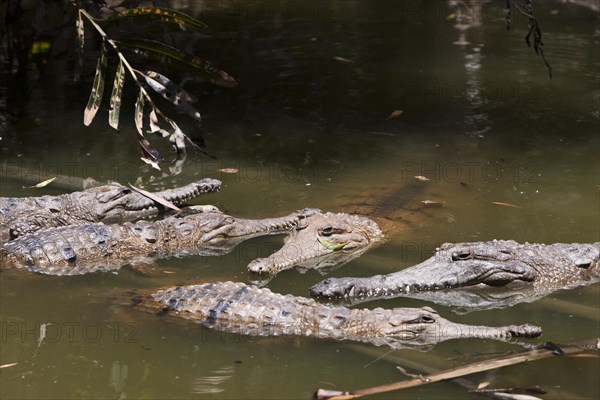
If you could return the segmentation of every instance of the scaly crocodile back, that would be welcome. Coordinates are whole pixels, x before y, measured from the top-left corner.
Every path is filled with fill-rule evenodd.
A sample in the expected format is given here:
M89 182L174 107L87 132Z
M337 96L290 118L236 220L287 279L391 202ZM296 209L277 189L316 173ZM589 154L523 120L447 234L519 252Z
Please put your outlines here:
M296 335L344 339L344 333L337 328L350 317L352 310L344 307L329 307L320 304L311 299L289 295L276 294L265 288L260 288L242 283L225 282L167 288L154 293L146 300L155 304L142 304L147 307L161 309L163 313L167 313L219 330L243 335L264 336Z
M83 224L89 222L123 222L147 217L157 213L163 208L149 198L117 183L94 187L84 190L56 196L49 196L18 198L8 198L0 197L0 243L6 242L13 238L36 232L43 229L69 225ZM215 192L220 189L221 182L214 179L206 178L187 185L153 193L155 196L171 202L177 206L181 206L200 194ZM106 203L106 193L123 191L122 197L115 197L116 204ZM126 197L126 203L118 203ZM109 210L116 211L108 214Z
M77 275L100 271L109 271L126 264L132 259L132 255L148 254L152 252L152 246L131 231L132 224L116 225L105 225L100 223L48 229L18 238L7 243L2 248L2 264L6 266L26 269L33 272L51 275Z

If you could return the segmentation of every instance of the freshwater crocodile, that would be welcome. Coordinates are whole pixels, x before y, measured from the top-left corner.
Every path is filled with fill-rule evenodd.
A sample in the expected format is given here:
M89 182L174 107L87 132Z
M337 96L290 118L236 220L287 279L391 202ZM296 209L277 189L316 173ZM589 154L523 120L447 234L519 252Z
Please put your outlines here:
M283 270L295 267L314 268L337 267L359 256L374 244L383 239L383 234L377 223L366 217L341 213L331 213L316 213L307 217L305 223L292 231L286 239L283 247L268 257L254 260L247 266L252 273L273 275Z
M432 257L419 264L394 273L364 278L329 278L313 286L310 291L313 296L323 298L358 298L373 299L388 296L408 296L448 305L481 309L507 307L523 301L531 302L557 290L592 284L600 281L600 242L589 244L520 244L511 240L500 240L491 242L447 243L441 246Z
M149 198L127 187L116 183L96 187L63 195L20 198L6 197L0 197L0 244L23 235L35 232L42 229L88 222L103 222L107 223L128 221L156 214L162 207ZM182 205L191 199L203 193L217 192L222 182L214 179L203 179L196 182L180 187L153 193L155 195L171 202L176 205Z
M280 218L269 218L256 220L235 218L222 213L211 206L201 206L200 210L190 208L185 212L153 222L144 220L133 223L106 225L102 223L92 223L47 229L17 238L4 244L0 249L0 265L51 275L79 275L99 271L115 270L126 264L148 264L159 258L194 254L205 255L223 254L232 249L238 243L251 237L289 232L293 228L301 225L306 217L321 211L314 209L305 209Z
M530 324L495 327L465 325L452 322L441 317L432 308L357 309L335 306L322 305L311 299L274 293L267 289L240 283L227 282L171 287L152 292L148 291L131 291L133 304L138 308L162 315L166 314L189 320L214 329L237 334L256 336L278 336L283 335L306 336L323 339L358 341L378 345L388 345L394 348L429 345L450 339L465 338L477 338L505 340L515 337L538 337L541 333L541 328Z
M430 217L426 212L438 210L441 203L435 203L433 207L427 202L415 200L424 196L427 189L427 196L437 196L431 187L415 182L404 185L392 185L384 188L376 187L368 190L369 196L349 199L344 195L344 203L338 206L345 212L316 214L307 218L301 229L294 229L286 239L284 246L278 251L265 258L256 259L249 263L248 270L260 277L263 283L279 272L296 267L300 269L318 269L322 274L338 267L358 257L375 245L381 244L383 240L401 243L409 236L417 233L423 221Z

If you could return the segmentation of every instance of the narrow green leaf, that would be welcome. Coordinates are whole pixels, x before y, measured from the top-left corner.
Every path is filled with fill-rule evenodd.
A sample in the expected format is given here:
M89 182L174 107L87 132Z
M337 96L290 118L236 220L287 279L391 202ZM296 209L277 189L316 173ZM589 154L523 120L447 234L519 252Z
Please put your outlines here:
M173 82L165 76L153 71L145 71L144 74L148 77L164 86L169 92L175 93L174 100L177 101L185 101L191 103L196 102L197 98ZM175 104L179 106L179 103ZM151 83L148 84L152 85Z
M167 121L170 123L174 130L170 135L169 140L177 152L182 154L186 154L185 140L187 137L183 132L173 120Z
M155 109L153 108L150 113L149 116L149 121L151 132L154 133L158 132L161 128L160 129L158 118Z
M172 103L188 115L200 122L201 122L201 115L191 104L193 98L189 93L166 77L153 71L146 71L142 75L150 87L164 98Z
M150 113L149 116L149 122L151 133L164 137L169 137L170 133L164 129L160 128L158 117L155 109L153 108Z
M162 157L158 151L152 147L148 140L146 139L142 136L138 136L138 141L142 149L143 154L149 159L157 164L162 161Z
M135 106L135 112L134 119L136 128L139 136L143 136L143 118L145 103L146 100L144 95L143 90L140 90Z
M121 59L119 65L116 72L115 77L113 84L113 88L110 99L109 122L110 126L117 130L118 130L120 110L122 98L122 92L124 84L125 74L125 68Z
M135 39L120 41L119 43L132 48L144 50L154 53L160 56L166 57L166 60L171 59L193 68L198 73L216 85L223 87L235 87L237 83L235 79L225 72L218 69L209 62L184 52L171 46L153 40Z
M74 70L74 80L79 81L81 77L81 73L83 68L84 41L84 22L81 13L78 13L78 17L76 21L76 25L77 41L78 43L76 51L77 59Z
M151 160L155 162L159 162L162 158L159 152L152 147L148 140L144 137L143 132L143 123L144 109L146 101L143 89L140 89L138 97L136 101L134 119L137 131L138 141L141 147L144 154Z
M53 177L53 178L48 179L38 183L32 186L25 187L25 186L22 188L42 188L48 185L53 182L56 178L57 177Z
M97 66L92 89L84 114L84 125L89 126L93 120L99 108L102 98L104 87L104 80L107 64L107 49L105 41L103 40Z
M145 163L149 165L157 170L161 171L161 169L157 162L145 157L140 157L141 160Z
M149 7L147 8L136 8L121 12L114 15L109 18L108 21L113 21L125 18L135 18L146 17L158 19L164 22L175 23L190 28L201 30L206 30L207 25L195 19L188 15L171 9Z

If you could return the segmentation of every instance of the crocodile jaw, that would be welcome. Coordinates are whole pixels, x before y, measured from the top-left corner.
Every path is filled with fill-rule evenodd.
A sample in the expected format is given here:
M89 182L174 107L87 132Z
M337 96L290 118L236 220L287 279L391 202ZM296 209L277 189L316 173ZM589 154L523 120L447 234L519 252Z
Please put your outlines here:
M402 308L396 308L392 310L392 317L388 319L388 324L383 331L384 336L390 338L392 342L396 340L406 345L406 341L412 341L421 345L433 344L452 339L469 338L476 338L502 340L506 340L517 337L530 338L539 336L542 332L541 328L530 324L501 326L497 327L468 325L452 322L438 315L436 311L428 307L424 307L420 309Z
M307 217L321 212L320 210L312 208L307 208L283 217L277 218L255 219L257 220L247 219L239 219L231 217L230 223L226 225L205 234L201 240L205 243L216 244L231 240L247 239L258 236L288 233L293 229L299 227Z
M541 328L530 324L502 326L497 327L465 325L447 320L439 315L436 311L427 306L420 308L402 308L386 309L378 308L370 310L355 310L351 318L342 324L342 329L347 332L349 337L362 338L371 338L371 342L377 345L386 344L393 347L416 347L433 344L452 339L477 338L501 340L506 340L517 337L531 338L539 336L542 332Z
M530 282L534 281L538 274L536 270L528 265L520 262L497 263L480 261L470 262L461 261L447 264L433 263L428 261L399 272L392 278L382 275L364 280L360 278L329 278L313 286L310 290L313 296L325 298L360 297L370 297L393 294L407 294L457 288L482 284L490 286L503 286L516 281Z
M94 211L96 221L110 222L135 219L147 214L155 213L163 206L158 206L156 202L140 193L121 185L114 184L97 188L95 195L91 200L83 199L82 203L88 203L83 207ZM177 206L183 205L200 194L215 192L220 189L221 182L214 179L206 178L184 186L153 193L154 195L172 203Z

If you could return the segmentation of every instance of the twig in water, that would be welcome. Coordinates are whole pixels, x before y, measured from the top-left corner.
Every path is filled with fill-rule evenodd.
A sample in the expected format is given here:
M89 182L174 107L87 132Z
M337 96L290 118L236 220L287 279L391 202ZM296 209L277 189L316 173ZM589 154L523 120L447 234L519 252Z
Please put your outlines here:
M414 379L407 380L370 388L353 391L336 391L323 389L319 389L315 392L314 397L319 400L341 400L352 399L368 395L383 393L413 387L420 386L425 384L458 378L463 376L521 363L550 357L556 354L554 350L549 350L545 348L539 349L534 349L507 356L495 358L480 362L470 364L453 369L443 371ZM578 342L560 347L565 355L574 354L589 350L599 350L600 338L595 338L589 340Z

